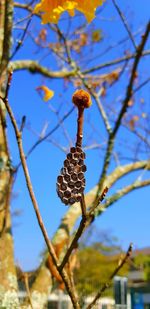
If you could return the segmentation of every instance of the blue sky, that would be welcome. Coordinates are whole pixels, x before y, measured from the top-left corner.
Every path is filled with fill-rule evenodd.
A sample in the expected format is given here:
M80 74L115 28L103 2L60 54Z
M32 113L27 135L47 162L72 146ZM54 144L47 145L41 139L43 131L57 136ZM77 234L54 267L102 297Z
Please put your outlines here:
M57 80L49 80L39 75L32 75L26 71L14 72L12 85L10 91L10 103L15 114L18 123L25 114L27 118L27 127L23 132L23 141L25 152L26 153L37 139L33 132L40 132L46 123L48 123L48 130L54 127L57 122L57 118L51 111L47 104L43 102L35 89L41 84L45 84L55 91L55 96L49 103L56 109L62 108L62 114L71 108L71 99L72 93L75 89L70 85L68 89L64 89L64 82ZM28 165L34 189L40 208L41 214L48 232L51 237L55 232L62 216L65 212L66 208L57 197L56 190L56 179L65 158L65 154L57 147L51 143L43 142L32 154L28 160ZM148 196L149 198L149 187L136 191L123 198L96 220L96 225L99 230L107 230L112 232L119 240L125 250L132 241L136 248L144 247L150 245L149 241L150 237L149 220L150 214ZM13 216L13 231L15 242L15 254L16 262L25 270L33 269L40 263L40 253L45 246L42 234L39 228L27 190L23 173L22 168L20 168L14 184L13 193L11 204L12 208L12 213L16 210L21 210L21 215L18 217ZM94 47L94 54L102 53L109 44L114 44L118 41L127 36L127 34L111 2L107 1L105 5L105 10L94 21L92 25L87 25L88 32L92 30L93 25L97 28L102 30L104 38L102 42ZM149 0L144 1L140 0L136 1L133 0L124 2L118 0L118 3L125 14L132 32L143 29L149 18ZM100 142L104 140L105 134L102 122L97 116L97 110L94 101L91 109L86 111L85 119L89 122L85 125L84 132L85 142L89 139ZM87 151L87 158L86 162L88 170L86 174L87 182L86 193L96 184L101 170L104 151ZM41 59L47 52L41 51L33 44L31 37L26 36L24 44L20 51L16 54L15 59ZM128 41L120 45L98 59L91 63L84 65L84 69L90 66L122 56L122 51L125 49L133 50L132 44ZM113 104L121 94L123 98L125 91L125 86L127 83L126 76L122 80L120 84L112 87L112 91L108 91L108 96L104 100L104 104L108 102ZM8 119L8 135L10 148L13 164L17 165L19 161L19 157L13 130ZM121 151L125 152L125 156L130 155L130 148L127 143L131 146L135 138L133 135L128 142L128 131L122 130L118 135L124 142ZM76 117L76 112L75 110L65 124L70 137L74 141L75 137ZM150 96L149 85L140 91L135 98L138 102L140 98L144 97L147 114L150 110L149 103ZM148 77L150 62L150 58L146 56L139 68L141 75L141 79L144 80ZM68 147L68 140L64 139L61 128L51 137L65 147ZM52 69L58 69L59 64L52 56L44 59L41 63L48 66ZM33 18L29 30L38 32L41 27L39 19ZM124 186L131 178L135 179L140 174L135 174L130 178L124 180L119 184ZM85 18L80 16L74 18L74 27ZM67 22L63 20L58 23L63 32ZM14 32L15 38L21 35L21 30L17 28ZM94 136L90 124L88 123L92 123L98 132ZM51 32L49 35L49 41L54 43L55 39ZM104 73L112 70L114 68L110 68L102 71ZM15 18L18 19L18 9L16 9ZM138 43L141 35L137 35L136 42ZM150 39L145 47L148 49L150 45ZM113 190L120 189L116 185ZM113 170L113 163L109 168ZM139 112L138 104L136 112ZM67 14L62 17L67 18ZM145 154L140 157L143 159ZM24 15L23 11L20 16Z

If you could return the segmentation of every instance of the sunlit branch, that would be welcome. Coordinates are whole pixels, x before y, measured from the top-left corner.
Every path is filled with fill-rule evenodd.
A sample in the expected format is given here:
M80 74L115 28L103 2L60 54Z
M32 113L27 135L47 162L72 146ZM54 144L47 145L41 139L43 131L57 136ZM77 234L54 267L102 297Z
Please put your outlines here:
M137 161L133 163L118 166L114 171L107 176L105 183L108 187L112 187L118 180L127 175L135 171L142 170L144 169L148 171L149 169L150 171L150 160L145 160L141 161Z
M131 184L119 190L114 194L106 199L106 201L102 208L101 206L96 209L95 215L97 216L101 214L108 208L113 204L131 192L137 189L143 188L149 186L150 186L150 179L149 179L141 181L137 180Z
M100 100L100 95L98 95L91 90L90 92L92 97L94 98L96 103L97 103L97 106L100 112L106 128L107 132L110 133L112 132L112 129L109 121L105 111Z
M17 61L12 61L9 63L9 67L14 71L27 70L31 73L37 73L41 74L46 77L51 78L67 78L72 77L76 75L76 71L75 70L69 71L50 71L47 67L41 66L38 62L30 60L15 60Z
M150 161L139 161L125 165L119 166L111 173L108 175L104 185L110 187L111 187L116 183L123 177L131 174L132 172L145 169L146 170L150 170ZM76 221L80 216L81 215L81 211L80 207L77 207L77 203L76 203L71 207L69 208L67 212L62 219L59 227L54 238L54 243L57 242L57 236L61 235L61 240L62 242L62 238L67 238L70 234L73 228ZM85 200L87 207L89 210L93 202L95 195L97 191L97 186L94 186L85 196ZM105 205L109 206L109 196L107 199L107 204ZM118 199L119 199L124 196L118 195ZM110 204L115 203L116 199L113 199L115 200Z

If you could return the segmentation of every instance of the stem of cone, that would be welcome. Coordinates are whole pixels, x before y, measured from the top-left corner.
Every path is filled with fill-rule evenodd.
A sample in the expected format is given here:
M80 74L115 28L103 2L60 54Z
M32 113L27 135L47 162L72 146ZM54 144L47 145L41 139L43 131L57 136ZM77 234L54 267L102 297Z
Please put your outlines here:
M76 146L82 147L80 146L82 146L83 130L84 113L84 108L82 107L78 107L78 112L77 127L77 135Z

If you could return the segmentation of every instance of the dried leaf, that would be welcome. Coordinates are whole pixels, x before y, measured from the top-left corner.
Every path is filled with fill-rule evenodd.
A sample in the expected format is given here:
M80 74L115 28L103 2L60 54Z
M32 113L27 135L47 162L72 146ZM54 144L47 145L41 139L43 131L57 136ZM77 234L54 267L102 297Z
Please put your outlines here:
M37 91L42 90L44 94L43 99L45 102L46 102L51 99L54 95L54 91L50 89L46 86L43 85L36 88Z
M92 42L96 43L100 41L101 39L102 41L102 32L99 28L98 30L94 30L92 33Z

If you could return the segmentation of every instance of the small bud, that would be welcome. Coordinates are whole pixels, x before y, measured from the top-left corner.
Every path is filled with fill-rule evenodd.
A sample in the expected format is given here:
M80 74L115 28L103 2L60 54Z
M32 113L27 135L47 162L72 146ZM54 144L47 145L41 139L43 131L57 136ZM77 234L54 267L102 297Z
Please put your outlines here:
M74 94L73 95L72 100L75 105L79 108L81 107L82 108L89 108L92 104L91 97L89 93L82 89L80 90L76 90Z

